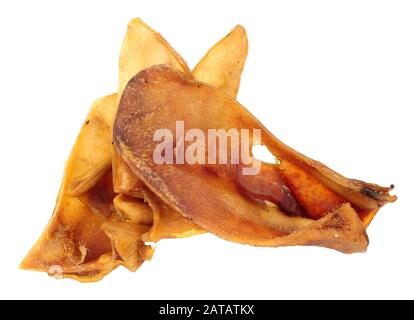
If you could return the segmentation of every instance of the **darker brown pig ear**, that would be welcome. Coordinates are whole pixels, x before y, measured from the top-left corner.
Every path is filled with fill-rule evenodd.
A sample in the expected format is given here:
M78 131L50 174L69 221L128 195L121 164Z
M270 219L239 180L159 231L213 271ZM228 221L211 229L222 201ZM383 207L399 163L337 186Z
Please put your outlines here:
M394 201L396 197L388 195L389 189L346 178L323 165L293 150L274 137L258 120L236 101L214 87L187 77L165 65L147 68L132 79L123 92L115 122L113 135L117 153L124 159L135 174L159 197L169 206L200 227L230 241L259 246L314 245L327 247L348 253L364 251L369 243L364 229L380 207L386 203ZM259 163L261 168L255 175L248 177L239 174L244 165L233 163L222 164L186 163L157 164L152 157L159 142L152 139L159 128L175 133L177 122L184 123L186 129L196 128L208 137L208 129L248 131L251 137L255 129L261 132L261 144L265 145L279 161L274 164ZM176 157L177 142L173 151Z

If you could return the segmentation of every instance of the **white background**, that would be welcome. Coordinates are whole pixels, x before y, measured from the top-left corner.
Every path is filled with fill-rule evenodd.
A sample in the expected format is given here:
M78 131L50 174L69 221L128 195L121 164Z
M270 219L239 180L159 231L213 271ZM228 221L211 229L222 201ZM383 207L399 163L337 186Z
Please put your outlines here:
M0 298L134 298L138 299L309 298L414 298L414 271L413 146L414 68L414 6L412 1L164 1L0 1L0 127L1 141ZM256 248L229 243L210 235L160 242L153 259L134 274L120 268L99 283L81 284L71 280L56 281L44 274L18 270L17 266L43 230L52 212L66 159L92 101L116 90L118 54L128 21L137 15L159 32L194 66L207 49L239 23L246 27L250 42L250 51L238 99L284 142L347 176L385 185L395 183L399 201L382 209L368 230L371 242L366 254L344 255L324 248Z

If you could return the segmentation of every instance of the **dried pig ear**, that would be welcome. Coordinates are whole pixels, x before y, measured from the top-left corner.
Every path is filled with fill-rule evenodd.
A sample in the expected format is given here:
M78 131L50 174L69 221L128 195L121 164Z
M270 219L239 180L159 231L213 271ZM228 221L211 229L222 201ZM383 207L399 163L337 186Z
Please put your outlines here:
M63 276L87 282L100 280L106 274L122 263L113 252L113 236L109 237L101 227L105 224L117 219L117 217L108 212L104 214L97 214L92 206L86 204L77 198L67 195L68 186L73 179L82 175L108 155L111 144L110 139L111 119L109 110L113 110L117 95L112 95L97 100L93 105L74 146L70 157L67 163L59 195L53 215L48 225L40 238L21 264L21 268L47 272L56 267L60 268Z
M192 77L192 74L183 58L175 51L161 35L152 29L141 20L137 18L130 21L121 49L119 63L119 89L118 100L127 82L138 72L153 65L160 64L169 64L173 67ZM96 142L96 144L104 144L107 150L103 156L85 171L81 173L72 180L67 192L73 196L79 196L91 189L107 172L111 166L111 150L110 146L112 137L112 126L117 108L117 103L114 103L106 112L107 121L105 123L110 124L109 130L102 131L102 135ZM117 181L117 176L114 176L114 181ZM90 159L94 159L93 154Z
M117 94L99 99L95 102L82 129L68 161L58 199L53 216L46 229L38 241L21 264L21 268L42 271L48 271L51 266L58 266L62 268L64 277L69 277L82 281L97 281L113 269L122 263L113 256L113 239L106 234L101 228L103 224L117 218L115 209L111 200L115 195L111 184L111 156L112 126L117 108ZM120 65L120 82L122 86L137 72L153 64L164 63L169 63L189 75L191 74L186 64L161 36L147 26L140 19L134 19L129 25L121 54Z
M244 28L239 25L234 28L228 35L212 47L197 65L193 71L194 77L198 80L203 81L218 88L231 96L236 97L239 88L241 76L248 53L248 44L247 35ZM163 238L173 238L190 236L204 232L201 228L189 222L176 212L164 204L152 194L131 170L119 154L113 153L114 188L116 192L125 194L148 201L154 210L154 225L151 231L147 236L147 241L157 241ZM135 200L129 199L130 203L132 201L139 203L139 199ZM119 206L123 198L118 198L118 204ZM125 40L124 46L129 47L126 43L130 41Z
M227 240L259 246L302 245L319 245L349 253L365 250L368 243L363 222L366 210L376 210L387 202L394 201L395 197L389 195L389 189L348 179L329 169L325 166L298 153L278 140L239 103L215 88L187 77L167 66L155 66L145 70L132 79L124 91L114 126L114 141L118 152L137 176L166 204L200 227ZM157 143L152 140L155 128L164 128L175 132L176 120L182 120L187 128L199 128L207 138L208 128L231 129L249 129L250 136L254 129L261 129L261 142L279 159L280 164L272 165L272 169L284 179L274 182L275 175L259 171L260 180L270 189L276 184L282 192L277 197L272 194L257 195L257 185L254 180L240 180L241 165L175 165L157 165L153 160L153 152ZM293 203L302 210L293 215L286 208ZM303 234L300 239L293 235Z
M157 64L169 64L171 67L184 73L191 78L192 74L185 61L169 44L160 34L152 29L140 19L136 18L129 23L127 32L123 42L120 54L119 67L119 88L118 93L122 94L124 88L130 79L142 70Z
M241 76L244 67L248 52L248 41L246 31L242 26L238 25L224 38L211 48L203 58L196 66L193 71L194 78L199 81L207 83L217 88L227 94L235 98L236 98L239 89Z
M239 89L241 76L248 53L248 43L246 31L242 26L237 25L229 34L214 45L200 61L194 69L193 74L196 80L205 82L219 89L235 98ZM123 193L135 196L142 197L140 190L143 185L135 175L131 171L118 154L113 153L114 188L117 193ZM130 71L134 66L143 65L139 56L127 52L138 52L130 49L137 41L138 36L131 31L135 28L141 30L142 26L140 20L132 21L130 25L127 37L125 38L123 47L121 54L120 64L125 66L132 65L123 69ZM120 87L123 87L124 84L141 69L135 67L135 73L131 72L120 72ZM179 63L170 65L179 65L176 69L188 74L188 71ZM183 60L178 56L176 60L179 62ZM135 56L135 59L130 58Z

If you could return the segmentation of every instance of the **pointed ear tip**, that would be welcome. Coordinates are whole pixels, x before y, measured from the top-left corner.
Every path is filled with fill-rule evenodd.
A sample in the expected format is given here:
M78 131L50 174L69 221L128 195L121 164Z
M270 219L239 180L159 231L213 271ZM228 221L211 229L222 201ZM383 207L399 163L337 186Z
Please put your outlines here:
M139 23L143 22L141 18L137 17L135 17L131 19L129 23L131 24L135 23Z
M28 270L32 269L30 267L30 263L29 263L27 258L29 257L25 257L21 262L18 267L19 269L24 270Z
M248 44L248 38L246 29L242 25L238 24L231 32L230 34L237 35L240 40L241 38L247 48Z
M131 28L136 25L144 25L146 26L145 22L140 18L139 17L135 17L130 20L128 24L128 28Z
M238 31L242 33L246 33L246 30L244 26L240 24L237 24L233 29L233 31Z

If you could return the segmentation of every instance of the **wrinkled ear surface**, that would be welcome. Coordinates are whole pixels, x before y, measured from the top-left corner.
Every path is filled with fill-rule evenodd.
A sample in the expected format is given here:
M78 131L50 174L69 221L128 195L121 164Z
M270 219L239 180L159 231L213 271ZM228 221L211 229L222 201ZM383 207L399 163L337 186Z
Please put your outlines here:
M239 88L242 73L248 53L248 43L246 31L242 26L237 25L229 34L214 45L209 50L196 66L193 71L193 75L195 79L205 82L221 90L236 99ZM136 41L132 41L138 37L132 30L136 29L145 31L144 33L151 32L139 20L130 22L129 30L132 34L126 36L121 54L120 63L124 67L120 68L120 89L139 71L143 69L144 63L140 62L140 58L135 54L128 52L142 52L139 50L132 50ZM140 193L139 189L142 185L138 178L131 172L118 154L113 153L114 188L116 192L129 194ZM186 65L178 62L183 60L179 57L175 59L176 55L173 50L168 60L176 60L178 63L170 64L174 68L187 74ZM141 69L136 67L141 65ZM169 45L164 47L171 48Z
M227 94L235 98L238 92L242 73L247 56L248 50L248 46L247 35L244 28L239 25L234 28L229 34L214 45L200 61L194 69L193 72L195 79L205 82L221 90ZM204 232L201 228L189 222L171 208L167 206L157 199L145 186L131 170L119 154L113 151L113 160L114 188L116 192L122 193L140 198L145 198L154 210L154 224L152 229L146 236L147 241L157 241L163 238L169 238L186 237Z
M146 69L131 80L124 92L114 126L114 142L118 152L137 176L162 200L192 222L206 230L230 241L255 245L276 246L282 245L280 239L311 228L313 240L308 237L306 242L336 249L345 252L366 250L365 231L359 211L371 208L376 210L385 203L394 199L385 188L348 179L317 162L306 157L288 147L278 140L256 119L236 101L216 88L189 78L165 65ZM238 165L179 164L157 165L152 158L157 144L152 138L156 128L163 128L175 132L177 120L183 121L188 128L199 128L207 138L209 128L229 130L248 129L250 136L254 129L261 131L262 143L273 153L280 163L270 166L270 173L260 171L258 175L264 188L270 190L282 190L278 196L260 193L254 179L240 181ZM346 212L353 212L356 219L344 218L343 232L348 232L346 236L337 235L342 239L361 239L356 246L346 242L339 245L334 232L332 239L318 240L322 235L316 233L315 222L333 213L345 213L341 208L347 208ZM358 186L374 187L372 196ZM287 208L302 208L293 212ZM281 180L275 180L274 176L281 176ZM345 185L352 189L340 189ZM335 222L337 231L341 227ZM301 182L296 185L292 181Z
M40 238L21 264L21 268L47 272L53 266L59 266L62 270L62 276L88 280L98 279L116 264L115 259L110 259L112 250L111 241L100 227L108 219L103 215L98 215L87 205L78 199L67 195L67 191L74 178L83 175L108 156L111 144L110 136L112 116L111 112L115 105L116 95L112 95L97 100L93 105L83 126L67 162L62 184L52 218ZM104 256L108 258L100 260ZM79 270L77 266L83 266Z
M146 211L139 210L139 203L132 204L130 198L128 201L121 197L113 205L112 200L115 196L111 181L111 154L112 126L117 108L117 93L97 100L93 105L79 135L67 164L59 195L52 218L41 237L21 264L21 268L48 272L51 266L62 266L64 276L83 281L96 281L124 262L123 257L117 261L113 255L114 239L121 239L120 233L127 228L109 228L107 224L114 220L113 213L122 209L124 214L128 214L136 217ZM135 19L130 22L121 50L119 65L119 80L120 94L126 84L137 72L153 65L166 63L192 78L192 74L186 63L161 35L153 30L140 19ZM161 221L159 230L152 228L151 239L162 235L169 237L167 230L171 229L174 236L179 236L196 227L184 220L181 215L167 214L168 219L159 219L161 209L157 209L156 217ZM142 183L127 172L128 167L114 171L114 180L119 181L117 173L125 173L133 182L127 181L127 185L135 184L133 190L142 197ZM153 200L153 208L161 207ZM114 169L120 167L115 163ZM105 230L101 229L105 223Z

